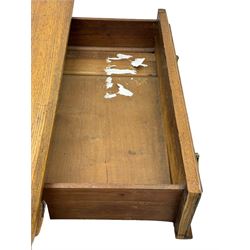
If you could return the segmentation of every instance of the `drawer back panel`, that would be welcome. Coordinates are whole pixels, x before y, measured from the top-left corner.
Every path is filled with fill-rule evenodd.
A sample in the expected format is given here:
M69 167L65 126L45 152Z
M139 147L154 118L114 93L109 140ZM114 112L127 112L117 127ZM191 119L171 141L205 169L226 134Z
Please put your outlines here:
M150 48L154 48L154 35L156 34L157 22L156 20L123 20L95 19L73 18L71 24L68 46L87 46L110 47L127 47Z

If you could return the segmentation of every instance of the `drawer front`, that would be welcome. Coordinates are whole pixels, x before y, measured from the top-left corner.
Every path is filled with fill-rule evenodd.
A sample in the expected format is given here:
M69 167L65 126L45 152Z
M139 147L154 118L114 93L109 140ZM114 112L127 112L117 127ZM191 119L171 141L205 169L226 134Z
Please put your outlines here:
M81 184L48 184L45 188L43 197L48 205L49 212L51 219L130 219L151 220L174 221L178 210L178 207L183 191L182 187L177 185L162 185L158 188L147 188L142 186L130 188L125 188L118 186L114 186L110 185L106 186L92 187L85 187Z

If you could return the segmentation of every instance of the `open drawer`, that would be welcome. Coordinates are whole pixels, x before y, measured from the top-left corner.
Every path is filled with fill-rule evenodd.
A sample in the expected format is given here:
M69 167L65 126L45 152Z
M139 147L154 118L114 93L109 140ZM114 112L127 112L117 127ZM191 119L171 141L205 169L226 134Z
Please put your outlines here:
M47 203L51 219L126 219L174 221L176 238L192 238L190 223L201 195L201 188L197 166L178 70L175 52L170 27L164 10L159 10L157 20L88 19L84 18L72 18L59 96L47 161L43 200Z

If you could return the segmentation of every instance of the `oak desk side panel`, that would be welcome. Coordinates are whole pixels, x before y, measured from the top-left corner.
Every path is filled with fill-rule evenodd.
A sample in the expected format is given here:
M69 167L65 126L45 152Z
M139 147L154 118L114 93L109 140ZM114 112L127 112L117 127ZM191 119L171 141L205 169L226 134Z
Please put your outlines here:
M32 141L32 193L32 241L38 229L36 228L39 223L39 210L41 199L41 195L43 186L46 162L53 124L60 85L64 59L66 48L71 17L73 6L73 0L62 1L58 0L54 1L43 1L33 0L32 3Z

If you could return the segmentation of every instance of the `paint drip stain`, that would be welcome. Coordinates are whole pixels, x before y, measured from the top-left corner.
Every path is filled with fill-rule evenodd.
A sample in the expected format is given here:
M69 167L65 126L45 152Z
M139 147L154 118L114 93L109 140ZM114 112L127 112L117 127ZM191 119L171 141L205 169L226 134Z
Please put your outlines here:
M133 96L133 93L129 90L125 88L122 84L117 84L119 88L118 92L117 93L117 94L127 96Z
M119 54L116 55L116 57L108 57L106 60L106 62L110 63L112 60L121 60L128 59L132 57L131 55L127 55L119 53Z
M113 84L112 81L112 77L107 77L106 82L106 89L112 88Z
M104 97L106 99L110 99L115 97L118 95L116 93L112 94L108 93L106 93Z
M133 96L133 92L132 92L119 83L114 83L113 84L111 75L116 75L129 74L136 75L137 73L136 69L135 68L142 67L148 67L148 65L143 63L145 60L145 58L135 58L134 61L130 60L131 64L134 68L135 69L120 69L116 68L115 69L116 65L111 65L107 66L104 70L109 77L106 78L106 89L111 89L114 85L118 86L118 91L115 93L110 93L106 92L104 96L105 99L111 99L117 96L117 95L121 95L130 97ZM134 56L119 53L115 55L117 56L115 57L108 57L106 60L107 63L111 63L112 60L116 61L120 60L129 59L133 57ZM133 80L133 77L129 79Z
M138 67L142 66L143 67L147 67L148 65L147 64L143 64L144 60L146 59L144 58L136 58L135 60L131 62L131 64L132 66L137 68Z
M104 71L105 71L107 75L111 75L116 74L120 75L123 74L131 74L135 75L137 73L136 70L132 69L117 69L110 66L107 66Z

